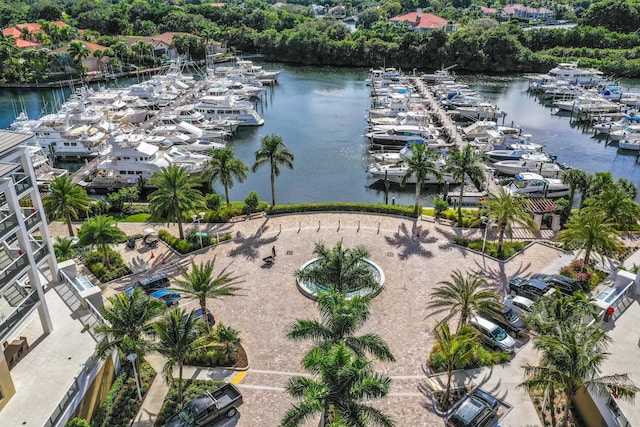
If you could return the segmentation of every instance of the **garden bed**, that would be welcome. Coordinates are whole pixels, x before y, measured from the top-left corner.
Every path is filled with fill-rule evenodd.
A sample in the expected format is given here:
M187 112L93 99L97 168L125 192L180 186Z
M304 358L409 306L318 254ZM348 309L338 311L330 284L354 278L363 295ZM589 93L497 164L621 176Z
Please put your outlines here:
M539 390L531 390L529 394L533 403L539 418L544 427L551 426L551 411L549 407L549 402L547 402L546 407L542 411L542 404L545 400L544 392ZM564 394L558 393L555 397L554 402L556 426L560 425L561 420L566 406L566 399ZM583 421L574 415L575 411L571 411L569 414L567 427L586 427Z
M464 387L460 388L451 388L449 398L446 402L445 399L445 390L437 391L433 391L433 401L436 406L436 409L442 413L446 413L448 411L470 391L473 387Z
M166 396L162 407L157 417L155 424L157 426L162 426L166 420L178 412L179 409L184 401L187 402L206 391L209 391L217 389L226 383L223 381L218 381L191 379L183 380L183 402L178 401L178 381L173 381L173 382Z

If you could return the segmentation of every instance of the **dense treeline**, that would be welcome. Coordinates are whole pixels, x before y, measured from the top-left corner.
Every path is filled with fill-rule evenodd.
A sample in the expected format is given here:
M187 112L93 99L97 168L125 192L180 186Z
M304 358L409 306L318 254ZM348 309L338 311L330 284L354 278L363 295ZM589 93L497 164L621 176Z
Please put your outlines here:
M166 31L189 33L175 38L174 42L179 52L194 59L204 59L206 41L216 40L237 51L262 53L270 60L311 65L366 66L391 65L407 69L431 70L456 63L460 71L489 73L546 71L560 61L579 60L581 65L597 67L608 74L640 76L640 12L640 0L605 0L591 5L581 14L580 25L572 29L523 29L519 21L501 22L483 16L478 4L467 1L442 2L421 0L385 1L378 6L357 2L347 4L351 11L359 12L360 24L357 31L352 32L340 21L317 18L306 0L278 7L260 0L228 2L222 7L194 0L183 3L154 0L126 0L114 3L104 0L79 0L27 4L23 1L0 3L0 22L4 26L20 22L64 20L73 27L90 30L74 35L108 47L97 54L109 57L114 67L128 63L149 66L159 63L144 42L130 47L115 35L152 35ZM51 67L61 68L79 62L78 51L54 54L51 50L69 43L70 37L59 37L50 31L41 38L50 53L31 50L18 51L10 38L0 40L0 80L31 81L44 78ZM442 31L416 32L387 23L387 18L418 7L456 17L462 24L459 31L449 34Z

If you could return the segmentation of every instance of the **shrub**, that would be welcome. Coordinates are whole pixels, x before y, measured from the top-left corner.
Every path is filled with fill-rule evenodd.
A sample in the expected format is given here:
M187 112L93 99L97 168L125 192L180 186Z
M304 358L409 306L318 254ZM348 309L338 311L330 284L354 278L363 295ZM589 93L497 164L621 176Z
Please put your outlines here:
M443 212L449 209L449 204L447 201L440 197L436 197L433 201L435 216L437 219L441 216Z
M205 202L208 209L215 212L219 210L222 205L222 199L221 195L217 194L207 194L205 197Z
M245 199L245 205L243 209L243 213L248 214L250 214L256 212L260 201L257 192L253 191L249 193L249 194Z
M80 418L73 418L64 426L67 427L90 427L90 425L88 421L84 419Z
M85 256L84 261L91 272L103 283L116 279L131 273L130 269L125 265L121 255L110 248L108 250L108 256L110 264L109 270L103 262L103 255L101 251L94 251L90 252Z
M583 259L573 260L568 266L561 267L560 274L573 279L580 284L583 290L587 292L591 290L606 277L606 273L595 269L594 267L595 261L591 262L586 266Z
M369 212L405 216L415 218L417 215L413 206L386 205L384 204L371 204L351 203L338 202L334 203L318 203L296 204L280 204L275 206L271 206L267 209L267 213L272 215L279 214L302 212L331 211L346 211Z

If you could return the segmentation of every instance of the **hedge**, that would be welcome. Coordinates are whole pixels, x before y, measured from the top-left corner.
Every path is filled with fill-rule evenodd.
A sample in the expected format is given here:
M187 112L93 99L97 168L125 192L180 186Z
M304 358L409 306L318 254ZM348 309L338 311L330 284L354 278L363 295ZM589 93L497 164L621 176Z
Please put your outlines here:
M182 254L188 253L232 239L232 235L227 232L220 236L220 241L218 242L215 236L210 235L202 237L202 248L200 245L200 237L191 235L187 232L187 239L181 240L172 234L168 230L162 229L158 233L158 237L178 252ZM196 229L190 229L194 231Z
M388 214L415 218L419 215L415 213L413 205L409 207L405 206L380 204L368 204L356 203L337 202L333 203L316 203L294 204L285 204L272 206L267 209L267 214L271 215L306 212L331 211L341 211L366 212Z

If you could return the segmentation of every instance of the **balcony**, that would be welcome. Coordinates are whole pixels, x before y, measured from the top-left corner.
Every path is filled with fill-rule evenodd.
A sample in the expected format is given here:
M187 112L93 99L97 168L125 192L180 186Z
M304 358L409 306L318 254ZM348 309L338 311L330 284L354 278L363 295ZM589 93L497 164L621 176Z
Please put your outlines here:
M0 341L4 341L11 330L20 323L22 319L30 313L32 309L39 301L36 291L31 289L23 287L17 284L8 288L2 292L2 296L6 298L6 302L0 308Z
M2 239L13 230L18 224L16 215L13 213L7 216L6 216L0 220L0 239Z
M4 269L0 274L0 283L5 284L10 283L15 280L29 263L27 256L24 254L22 254Z
M49 253L47 245L44 244L36 250L34 251L33 255L37 264L41 262Z
M33 185L30 177L25 174L17 173L12 175L14 181L14 185L16 193L19 196L33 187Z
M25 220L25 225L28 231L30 231L36 226L40 224L42 220L41 219L40 215L37 211L33 210L23 210L23 214L25 214L29 213L31 215L26 216L24 222Z

